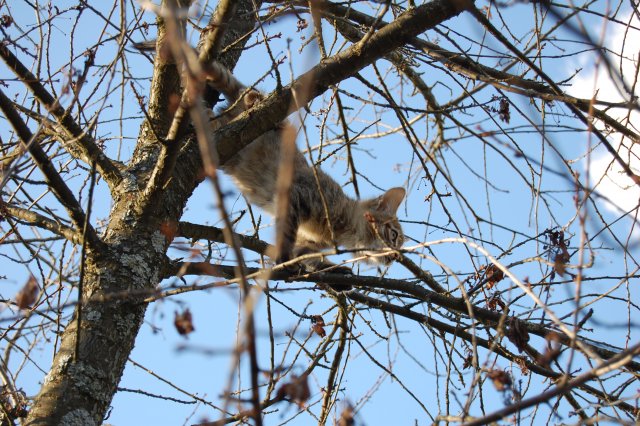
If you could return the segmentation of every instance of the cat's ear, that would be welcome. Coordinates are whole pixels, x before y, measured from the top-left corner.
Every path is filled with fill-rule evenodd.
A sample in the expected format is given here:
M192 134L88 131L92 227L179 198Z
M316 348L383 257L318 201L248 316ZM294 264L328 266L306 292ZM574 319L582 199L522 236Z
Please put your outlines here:
M382 196L379 197L378 210L384 211L391 214L395 214L399 206L403 200L405 196L406 192L404 188L400 187L394 187L385 192Z

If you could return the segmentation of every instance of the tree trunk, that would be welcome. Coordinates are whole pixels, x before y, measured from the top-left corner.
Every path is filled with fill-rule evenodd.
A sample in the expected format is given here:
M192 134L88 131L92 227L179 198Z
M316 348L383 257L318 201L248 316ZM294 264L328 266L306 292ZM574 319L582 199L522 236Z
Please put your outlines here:
M160 230L163 224L177 223L188 199L200 181L201 161L197 145L190 134L183 137L184 147L180 153L172 178L165 188L156 190L145 206L139 204L140 192L145 186L148 171L153 169L160 147L150 130L150 123L144 122L137 148L127 173L131 180L121 184L113 194L114 204L109 216L109 225L102 238L106 247L98 252L89 252L85 264L84 292L79 342L77 324L78 308L61 336L61 343L50 370L30 410L27 420L28 425L97 425L101 423L114 395L143 320L147 305L141 301L160 283L170 237L165 236ZM154 80L152 100L149 110L154 112L154 129L166 128L172 117L163 116L162 106L167 106L166 93L179 93L174 64L161 64L154 68ZM224 44L236 40L253 28L255 21L254 7L262 2L244 0L237 3L237 16L225 31ZM240 55L241 49L234 49L219 59L232 69Z

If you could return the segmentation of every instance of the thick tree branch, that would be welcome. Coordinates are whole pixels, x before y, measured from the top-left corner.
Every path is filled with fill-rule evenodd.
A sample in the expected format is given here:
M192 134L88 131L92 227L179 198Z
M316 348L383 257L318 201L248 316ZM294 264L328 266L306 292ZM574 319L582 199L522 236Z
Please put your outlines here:
M224 243L226 243L222 228L186 222L180 222L178 225L177 235L189 239L197 240L202 239ZM233 232L233 238L238 241L241 247L251 250L259 254L266 255L268 254L269 250L273 250L273 246L257 238L251 237Z
M501 344L496 341L489 341L478 336L474 336L467 331L469 327L451 325L414 311L408 307L395 305L388 302L370 297L358 292L352 292L348 294L350 299L364 304L368 306L410 319L429 326L439 331L452 335L496 353L500 356L518 365L524 364L528 370L545 377L555 380L565 379L565 375L540 365L535 359L532 361L526 357L518 356L508 350ZM617 399L591 386L581 383L577 387L603 400L615 400ZM637 407L625 402L623 402L617 406L636 416L640 413Z
M18 221L47 230L68 240L75 244L80 244L82 240L82 236L80 232L69 227L65 226L58 222L46 217L32 211L8 205L0 206L0 213L3 211L11 215Z
M552 86L483 65L462 54L449 51L436 44L417 38L415 38L408 43L446 65L451 70L474 80L485 82L501 89L529 97L551 101L562 102L585 113L591 114L605 124L635 141L640 140L640 136L608 115L604 112L592 107L592 100L576 98L565 94L549 77L544 80ZM347 18L359 24L381 28L389 24L385 21L379 20L356 10L337 4L327 2L324 6L325 14L329 13L341 18ZM490 23L477 9L471 9L484 26ZM514 53L520 53L503 36L501 41L506 43ZM534 66L534 71L539 75L546 76ZM494 29L492 34L499 36L500 32ZM520 59L524 61L525 56L519 55ZM532 62L527 60L527 65L531 66ZM583 114L577 114L578 118Z
M186 87L182 91L180 103L174 114L165 139L157 162L153 170L142 195L143 199L148 199L165 184L171 175L175 166L181 146L181 141L189 123L187 111L194 101L192 92L199 89L194 87L199 84L202 77L201 66L209 63L216 57L221 47L225 29L236 13L235 1L225 0L219 3L215 13L209 24L210 30L205 33L200 43L201 49L198 55L197 62L193 60L190 48L179 40L166 36L158 39L158 51L162 50L163 43L174 52L174 60L181 54L181 62L187 64L187 70Z
M281 268L271 272L270 279L289 282L310 282L340 285L348 284L364 289L378 288L383 290L410 294L426 303L448 310L459 315L466 316L468 312L463 300L447 296L443 296L406 281L370 276L348 276L327 272L296 275ZM501 344L475 336L468 332L469 327L462 325L451 325L414 311L410 307L394 305L381 299L372 298L357 291L350 291L345 295L351 300L425 324L439 331L454 335L470 343L474 343L488 350L492 350L502 357L517 364L524 363L528 369L537 374L556 380L563 379L565 375L538 364L537 359L529 360L525 357L518 356L509 351ZM215 282L210 284L187 286L169 290L154 296L153 299L179 294L186 292L203 290L238 282L234 277L233 265L212 265L206 262L190 263L174 263L172 267L185 275L212 275L225 278L226 282ZM503 314L474 306L473 311L474 318L484 325L503 333L498 329L504 327ZM572 341L568 336L534 323L519 320L529 333L543 337L550 333L555 333L566 347L572 347ZM586 380L577 386L584 391L604 400L613 399L596 388L585 384ZM619 357L620 353L601 349L583 342L602 357L608 359ZM260 268L247 268L247 278L263 277L264 273ZM637 415L638 409L627 403L623 402L618 406L628 412ZM631 369L638 371L638 363L629 359L625 364Z
M328 58L298 78L290 85L277 92L273 93L250 111L241 115L226 126L218 130L215 139L221 141L217 147L221 163L225 162L243 147L284 119L292 112L293 91L303 88L308 97L298 101L303 105L324 92L329 86L337 84L383 56L411 40L416 36L461 13L462 9L457 7L459 1L435 0L428 3L406 11L394 21L375 32L364 45L353 45L348 49Z
M189 197L199 182L200 155L195 144L187 144L180 152L180 160L164 190L155 192L153 197L145 201L157 207L153 215L139 216L140 197L130 196L131 192L119 191L109 217L104 239L111 249L100 253L88 253L87 262L83 320L79 331L74 317L61 334L54 359L46 380L33 403L26 422L33 425L66 424L101 424L107 411L144 318L146 303L141 295L153 290L159 282L164 255L170 241L159 230L164 223L177 222ZM149 124L144 124L131 163L130 172L141 175L152 169L156 161L158 148L157 139ZM255 25L255 15L246 14L230 23L224 43L229 44ZM155 86L152 97L156 105L169 106L172 92L171 88ZM223 59L233 65L241 52L232 49ZM253 10L254 1L237 1L239 10ZM127 296L115 299L109 296L121 293ZM167 70L155 68L154 76ZM162 112L149 108L150 114Z
M464 298L454 297L429 290L422 286L409 281L371 276L359 276L347 275L329 272L316 272L293 275L289 272L285 271L283 265L272 270L270 279L276 280L313 282L339 286L352 286L364 289L376 288L387 291L396 291L414 297L420 301L438 306L458 315L468 316L470 307L473 318L487 326L494 328L503 323L505 314L480 307L474 304L469 305ZM229 266L211 264L207 262L174 262L165 271L165 277L177 275L211 275L223 277L233 282L233 273L228 270ZM543 325L526 321L521 321L528 333L544 338L553 333L564 346L571 347L575 344L571 337L558 330L551 329ZM581 344L602 358L609 359L617 355L616 352L590 344L584 340L580 340ZM247 268L247 278L254 278L263 275L263 270L255 268ZM202 286L195 285L190 287L182 287L171 294L208 288L208 285ZM640 363L632 361L627 365L635 371L640 372ZM292 264L305 257L290 260ZM215 288L220 283L215 283L210 286Z

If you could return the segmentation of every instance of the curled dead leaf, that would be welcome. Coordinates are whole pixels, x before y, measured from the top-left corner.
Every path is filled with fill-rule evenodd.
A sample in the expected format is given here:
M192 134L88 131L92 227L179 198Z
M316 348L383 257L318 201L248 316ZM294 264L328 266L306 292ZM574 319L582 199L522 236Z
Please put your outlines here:
M293 376L291 380L280 387L276 394L276 399L280 401L285 400L296 403L300 408L304 407L306 402L310 396L310 389L308 383L308 375L299 376Z
M21 309L26 309L31 307L36 301L39 294L39 287L36 279L31 275L27 281L18 293L15 298L17 306Z
M561 252L556 255L554 259L554 268L555 272L561 276L565 276L564 275L566 271L566 266L569 260L568 256Z
M560 338L558 334L554 332L549 332L545 337L547 344L544 353L540 354L537 359L537 362L544 367L547 368L549 367L551 363L558 359L561 353Z
M339 418L337 422L337 426L355 426L355 418L354 407L349 403L347 403L341 413Z
M185 309L182 313L175 312L174 325L176 329L180 335L187 335L195 330L192 319L192 315L189 309Z
M499 103L499 107L498 111L499 117L502 121L508 124L510 121L510 106L509 101L505 98L501 98Z
M497 390L501 392L506 391L510 389L512 385L512 381L511 377L508 372L500 369L487 370L487 377L493 382L494 386Z
M0 16L0 25L5 28L7 28L11 26L14 22L12 17L9 15L3 14L5 15Z
M492 311L496 311L498 306L503 310L504 312L506 308L507 310L505 302L501 299L499 295L495 294L485 303L487 304L487 308Z
M520 369L521 373L525 376L529 375L530 370L526 364L526 358L523 356L519 356L521 357L516 357L514 361L517 364Z
M487 283L486 285L487 289L492 289L500 280L504 279L504 275L503 271L494 264L490 264L484 269L485 274L485 278Z

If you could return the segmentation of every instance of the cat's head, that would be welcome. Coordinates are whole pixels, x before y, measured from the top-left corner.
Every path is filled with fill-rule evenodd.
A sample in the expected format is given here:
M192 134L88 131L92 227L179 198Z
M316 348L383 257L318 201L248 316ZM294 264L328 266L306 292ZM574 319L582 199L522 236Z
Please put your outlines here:
M376 250L393 249L397 249L401 248L404 242L404 234L396 215L397 210L405 196L406 192L402 187L396 187L390 189L379 197L364 202L365 212L365 218L369 224L370 228L367 234L367 241L363 242L365 246ZM389 264L395 260L397 256L393 254L382 256L375 251L364 251L364 253L370 255L368 261L374 263Z

